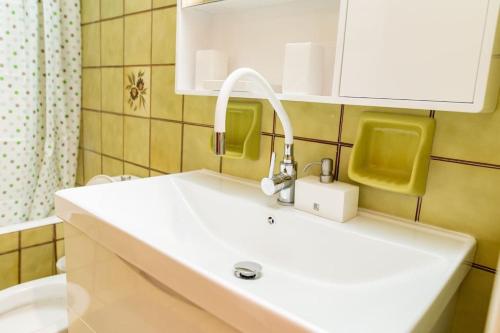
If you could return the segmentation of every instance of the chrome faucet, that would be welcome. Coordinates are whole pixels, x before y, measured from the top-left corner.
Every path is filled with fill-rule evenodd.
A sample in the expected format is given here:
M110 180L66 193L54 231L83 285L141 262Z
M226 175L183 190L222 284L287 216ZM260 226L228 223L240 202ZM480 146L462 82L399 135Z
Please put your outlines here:
M280 101L277 97L268 81L260 74L254 70L249 68L239 68L231 73L224 82L221 89L216 103L214 129L215 133L214 140L215 153L220 156L225 154L225 139L226 111L231 91L238 80L244 77L251 79L260 85L277 114L282 124L285 137L284 155L283 160L280 162L279 173L274 175L275 153L272 153L269 175L261 180L261 190L267 195L272 195L279 192L278 202L285 205L292 205L294 201L295 182L297 175L297 164L294 160L293 149L293 130L289 118Z

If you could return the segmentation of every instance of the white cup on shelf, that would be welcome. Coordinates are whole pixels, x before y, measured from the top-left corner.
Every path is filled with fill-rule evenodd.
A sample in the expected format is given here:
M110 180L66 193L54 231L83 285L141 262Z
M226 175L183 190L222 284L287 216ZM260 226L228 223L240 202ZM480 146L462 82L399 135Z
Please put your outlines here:
M205 49L196 51L195 80L195 90L205 90L204 83L205 81L218 80L223 80L227 77L228 73L228 59L227 55L223 52L218 50L210 49Z
M323 88L323 63L324 51L322 46L316 43L308 42L302 42L300 43L287 43L285 47L285 55L283 73L282 88L283 94L296 94L321 95Z

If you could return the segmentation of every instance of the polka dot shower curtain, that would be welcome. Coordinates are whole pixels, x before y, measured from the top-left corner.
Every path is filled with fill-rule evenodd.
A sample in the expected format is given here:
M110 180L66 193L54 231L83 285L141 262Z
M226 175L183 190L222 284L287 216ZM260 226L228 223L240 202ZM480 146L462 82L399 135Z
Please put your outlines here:
M59 189L74 186L76 172L80 109L80 33L79 0L1 0L0 5L0 226L45 217L53 212L53 193Z

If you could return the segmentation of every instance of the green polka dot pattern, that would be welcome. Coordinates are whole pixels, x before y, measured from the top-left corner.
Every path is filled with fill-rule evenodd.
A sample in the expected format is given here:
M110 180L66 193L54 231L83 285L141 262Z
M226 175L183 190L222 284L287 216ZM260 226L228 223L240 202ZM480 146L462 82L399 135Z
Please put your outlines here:
M74 186L76 173L77 149L79 139L81 74L80 45L80 25L79 0L13 0L0 2L0 226L45 217L53 211L53 194L59 189Z

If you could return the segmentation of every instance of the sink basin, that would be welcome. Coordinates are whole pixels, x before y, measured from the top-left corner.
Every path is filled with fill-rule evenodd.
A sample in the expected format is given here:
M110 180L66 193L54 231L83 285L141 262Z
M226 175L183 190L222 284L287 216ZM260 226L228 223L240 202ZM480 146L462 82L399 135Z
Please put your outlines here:
M57 215L123 259L197 305L241 331L312 332L427 332L433 328L469 270L475 248L475 240L467 235L363 211L349 223L337 223L287 207L278 205L275 199L262 194L257 183L202 170L187 173L59 191L56 195L56 209ZM233 275L233 264L242 261L254 261L262 266L262 276L256 280L241 280Z

